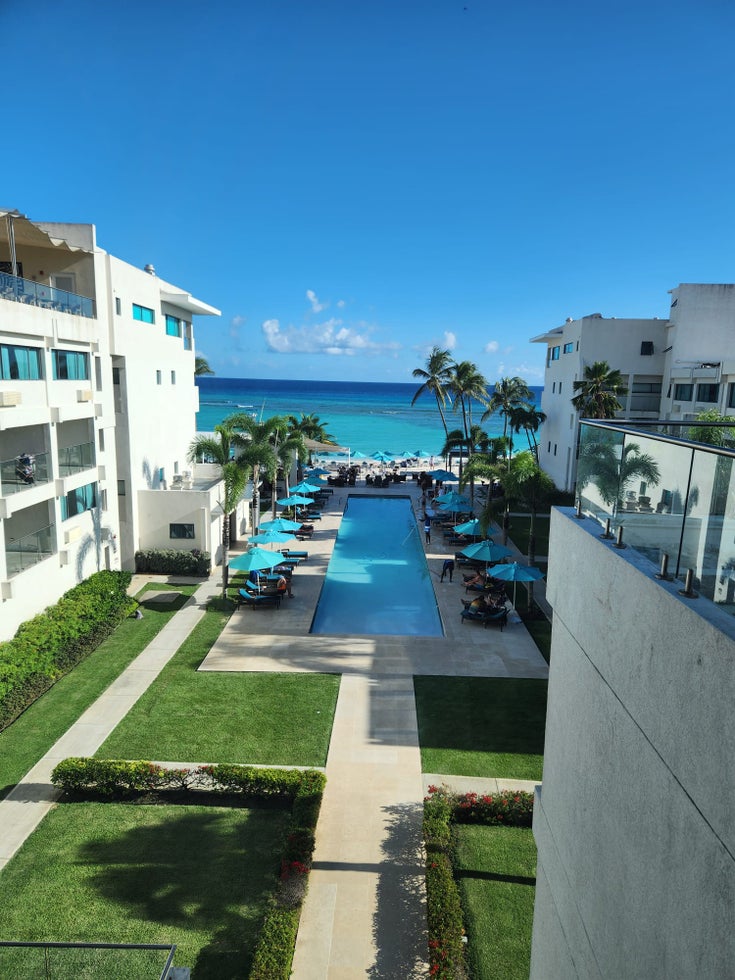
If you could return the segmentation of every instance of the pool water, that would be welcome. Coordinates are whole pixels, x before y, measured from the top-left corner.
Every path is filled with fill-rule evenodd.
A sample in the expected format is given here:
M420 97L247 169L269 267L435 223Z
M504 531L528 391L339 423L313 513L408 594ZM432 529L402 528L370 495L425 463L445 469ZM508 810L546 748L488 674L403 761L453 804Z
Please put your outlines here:
M411 498L349 495L310 631L315 634L398 635L443 636L443 628Z

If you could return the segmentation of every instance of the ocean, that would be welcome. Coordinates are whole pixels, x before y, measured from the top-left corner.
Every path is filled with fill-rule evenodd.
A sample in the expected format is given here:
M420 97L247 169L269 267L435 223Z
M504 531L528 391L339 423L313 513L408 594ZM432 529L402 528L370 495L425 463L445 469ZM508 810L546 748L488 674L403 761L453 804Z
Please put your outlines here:
M266 419L276 415L316 414L337 443L368 456L378 451L402 455L413 454L420 451L438 456L444 442L444 432L435 399L425 393L413 407L411 401L420 384L351 382L300 380L229 379L212 376L202 376L195 379L200 391L200 409L197 415L197 431L207 432L229 415L240 411L255 413L256 417ZM502 435L502 418L495 417L483 425L491 436ZM446 419L450 429L462 427L462 415L449 409ZM477 404L473 409L473 422L480 424L483 407ZM542 387L530 387L539 404Z

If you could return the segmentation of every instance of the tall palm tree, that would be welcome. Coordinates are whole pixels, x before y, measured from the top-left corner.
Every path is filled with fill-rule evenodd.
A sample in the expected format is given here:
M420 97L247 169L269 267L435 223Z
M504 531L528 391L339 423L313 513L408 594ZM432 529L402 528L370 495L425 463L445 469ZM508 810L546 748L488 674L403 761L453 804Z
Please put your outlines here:
M241 461L231 459L237 442L232 429L224 423L214 426L214 436L200 435L195 438L190 445L187 456L189 462L194 463L204 458L218 465L223 483L223 495L219 502L223 512L222 540L223 598L226 598L228 583L228 560L230 537L230 516L236 509L246 487L249 477L249 468Z
M233 438L237 440L239 452L238 458L251 468L253 473L253 531L257 534L260 522L260 481L261 471L269 474L277 472L277 456L274 446L276 435L286 424L282 417L276 416L261 422L246 413L236 413L226 418L225 423L233 431Z
M411 404L414 405L423 394L428 392L434 395L446 435L449 433L444 410L448 402L448 387L452 372L452 359L449 350L444 350L435 345L428 355L425 368L417 368L412 371L413 378L421 378L423 382L413 397Z
M327 444L336 445L335 438L326 431L326 424L321 421L318 415L301 413L300 419L293 415L287 415L288 429L290 433L296 433L301 435L302 437Z
M454 398L455 407L459 405L462 415L465 438L469 439L470 432L472 425L472 402L476 401L486 406L490 403L487 388L487 381L477 368L475 364L469 361L463 361L453 364L449 385L449 389Z
M585 366L583 380L573 382L573 390L578 393L571 400L573 406L582 417L594 419L612 419L623 407L619 399L627 395L628 389L620 370L611 369L607 361L596 361L590 366Z
M215 373L210 367L206 358L202 356L196 356L195 361L195 370L194 372L195 376L210 375L214 375Z
M513 457L510 468L504 473L503 484L505 494L509 501L519 503L528 509L530 513L529 535L527 556L529 565L535 565L536 551L535 522L538 511L547 505L551 494L556 489L552 479L540 468L532 451L523 451ZM529 582L529 600L533 601L533 583Z
M503 377L497 381L493 392L490 397L488 410L482 415L482 421L486 421L493 415L497 413L503 417L503 437L508 441L508 431L512 413L519 405L533 402L533 396L527 383L521 377ZM508 461L512 453L512 435L508 443Z
M519 433L523 429L527 438L529 449L533 453L537 463L539 462L538 445L535 434L546 419L546 414L537 408L535 404L528 402L523 402L510 408L508 416L511 432ZM512 454L512 440L509 450Z

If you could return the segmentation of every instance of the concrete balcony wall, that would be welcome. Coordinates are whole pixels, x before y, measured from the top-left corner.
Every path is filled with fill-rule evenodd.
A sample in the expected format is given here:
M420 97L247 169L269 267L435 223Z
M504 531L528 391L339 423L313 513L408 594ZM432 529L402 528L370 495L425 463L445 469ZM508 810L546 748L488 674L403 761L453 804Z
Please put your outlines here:
M735 692L735 622L707 600L687 600L678 595L682 583L661 583L654 578L655 566L629 548L621 551L600 538L600 526L556 509L552 518L547 596L555 609L543 784L534 819L541 886L537 892L531 975L534 980L566 980L573 976L619 978L722 977L732 975L735 955L732 910L735 905L735 840L732 703Z

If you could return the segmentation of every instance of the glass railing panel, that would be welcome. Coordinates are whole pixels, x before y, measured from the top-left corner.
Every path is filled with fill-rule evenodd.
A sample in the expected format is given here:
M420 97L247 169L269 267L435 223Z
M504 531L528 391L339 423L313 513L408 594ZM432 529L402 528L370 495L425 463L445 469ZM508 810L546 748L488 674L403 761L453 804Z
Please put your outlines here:
M603 525L606 519L614 516L618 499L618 489L624 434L618 431L582 424L580 428L580 439L577 469L577 483L576 496L581 499L585 512L593 514Z
M24 490L36 485L48 483L51 479L51 470L49 453L23 454L8 460L0 461L0 493L5 496Z
M699 451L694 454L690 491L687 500L679 564L681 578L689 568L694 571L694 587L702 595L714 601L733 604L733 572L735 568L735 508L733 504L733 493L735 489L735 475L732 457Z
M6 273L0 273L0 299L9 299L20 302L91 318L95 316L94 301L90 298L48 285L12 276Z
M94 442L89 442L59 450L59 472L61 477L68 476L96 466Z
M56 538L54 525L46 527L27 534L16 540L11 539L6 542L6 562L8 579L48 558L56 553Z

